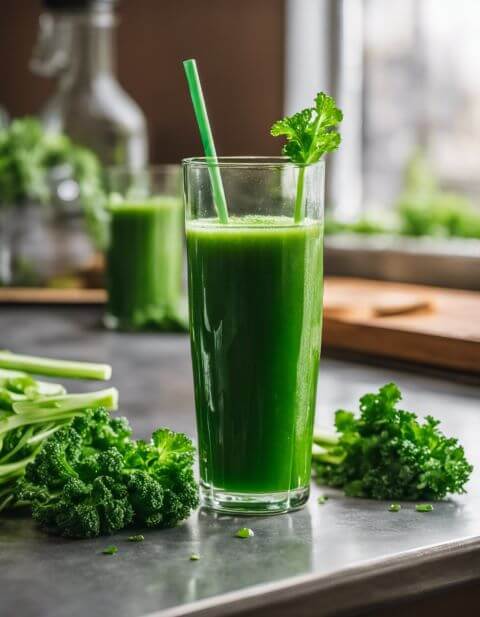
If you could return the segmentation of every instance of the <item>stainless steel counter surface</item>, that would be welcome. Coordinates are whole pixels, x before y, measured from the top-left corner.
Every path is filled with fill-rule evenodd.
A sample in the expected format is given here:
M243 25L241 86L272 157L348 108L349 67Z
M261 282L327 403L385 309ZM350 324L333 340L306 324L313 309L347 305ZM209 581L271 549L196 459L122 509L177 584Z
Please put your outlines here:
M266 518L233 519L199 511L177 529L145 532L144 543L127 543L128 533L93 540L71 541L43 535L28 518L4 517L0 520L0 616L5 617L139 617L151 613L168 617L179 615L268 615L340 615L344 611L364 609L385 601L439 589L454 583L477 580L480 573L480 509L479 474L476 469L469 485L469 494L436 505L432 513L417 513L410 503L397 513L387 512L387 503L349 499L334 491L322 491L331 497L325 505L317 504L315 487L308 507L296 513ZM188 339L183 335L109 333L99 328L100 310L91 308L56 308L0 307L0 347L21 352L112 363L114 384L120 389L121 411L128 416L138 437L144 437L161 424L195 435L193 401ZM403 390L405 407L424 415L431 413L441 419L445 432L460 437L473 464L477 464L480 434L480 388L438 378L326 358L321 365L316 422L323 425L331 422L335 408L352 408L361 395L393 379ZM234 537L235 530L246 525L255 530L255 537L243 540ZM102 548L115 543L119 550L115 556L102 555ZM75 382L75 389L92 389L96 384ZM188 559L193 552L202 556L198 562Z

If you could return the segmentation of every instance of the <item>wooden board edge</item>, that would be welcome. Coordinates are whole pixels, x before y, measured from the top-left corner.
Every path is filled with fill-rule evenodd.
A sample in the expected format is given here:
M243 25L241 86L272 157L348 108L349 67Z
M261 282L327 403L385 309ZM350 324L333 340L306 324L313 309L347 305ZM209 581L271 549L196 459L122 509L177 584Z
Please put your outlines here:
M445 368L476 373L480 373L480 344L476 342L462 339L457 339L418 332L401 331L388 328L338 320L330 318L324 321L323 343L326 348L348 350L376 356L380 356Z
M106 291L103 289L60 289L38 288L12 288L0 288L0 306L3 304L104 304L106 301Z

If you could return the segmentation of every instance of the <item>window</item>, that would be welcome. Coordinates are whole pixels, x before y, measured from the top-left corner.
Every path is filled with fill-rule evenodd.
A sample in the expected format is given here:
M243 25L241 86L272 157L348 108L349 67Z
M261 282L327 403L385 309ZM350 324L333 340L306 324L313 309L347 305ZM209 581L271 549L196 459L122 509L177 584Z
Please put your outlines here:
M339 184L354 184L355 196L349 188L336 186L331 197L342 217L351 219L368 210L391 207L401 191L404 168L418 147L422 148L444 189L460 191L476 199L480 191L480 81L477 76L480 63L480 4L475 0L388 0L288 0L287 11L286 113L291 113L309 104L314 93L319 89L332 90L346 113L342 127L343 147L331 160Z

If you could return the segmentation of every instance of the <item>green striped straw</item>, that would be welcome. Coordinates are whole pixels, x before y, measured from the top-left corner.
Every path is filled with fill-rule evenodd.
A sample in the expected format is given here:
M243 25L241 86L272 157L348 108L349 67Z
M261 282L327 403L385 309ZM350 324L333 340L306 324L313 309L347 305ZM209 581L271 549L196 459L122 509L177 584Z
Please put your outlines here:
M216 151L212 133L207 113L205 102L195 59L190 59L183 62L185 72L195 114L207 162L212 188L214 201L220 222L224 224L228 224L228 212L224 189L218 163Z

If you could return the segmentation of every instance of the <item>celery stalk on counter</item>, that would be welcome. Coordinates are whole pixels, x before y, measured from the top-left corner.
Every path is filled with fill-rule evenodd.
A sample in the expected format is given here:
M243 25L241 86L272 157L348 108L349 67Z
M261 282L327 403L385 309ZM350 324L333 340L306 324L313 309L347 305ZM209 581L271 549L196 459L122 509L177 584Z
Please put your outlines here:
M3 349L0 353L0 368L17 370L39 375L55 377L79 379L108 380L111 378L111 367L106 364L101 364L53 359L12 353Z

